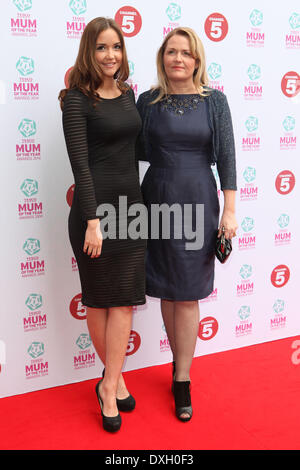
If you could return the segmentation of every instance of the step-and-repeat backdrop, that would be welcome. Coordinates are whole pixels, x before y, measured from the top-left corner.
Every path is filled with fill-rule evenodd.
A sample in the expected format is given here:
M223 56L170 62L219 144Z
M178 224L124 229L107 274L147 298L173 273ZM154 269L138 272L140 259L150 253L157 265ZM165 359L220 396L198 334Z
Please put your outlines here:
M73 193L73 179L63 137L58 95L76 58L81 35L86 24L96 16L114 17L124 32L130 63L130 82L136 97L156 82L156 53L165 35L179 25L193 27L205 45L210 86L226 93L232 111L237 153L238 184L237 199L238 234L233 243L233 254L224 266L216 262L215 286L211 296L199 302L201 318L195 356L237 348L299 334L299 161L300 95L299 91L300 21L299 0L291 0L287 3L266 1L246 2L226 1L196 2L192 0L129 1L69 0L2 0L0 17L1 51L0 93L1 111L1 241L0 392L2 397L98 377L102 366L91 343L86 324L86 309L82 306L78 269L68 240L67 220ZM136 308L124 366L125 371L169 362L172 358L157 299L147 298L147 305ZM140 172L142 179L148 164L141 163ZM219 190L221 208L224 196ZM218 183L218 174L212 168Z

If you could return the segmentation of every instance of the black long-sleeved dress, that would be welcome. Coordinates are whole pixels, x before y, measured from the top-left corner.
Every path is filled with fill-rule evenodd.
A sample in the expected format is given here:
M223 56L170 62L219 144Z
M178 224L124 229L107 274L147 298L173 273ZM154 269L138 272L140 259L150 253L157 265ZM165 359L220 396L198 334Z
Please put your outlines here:
M139 305L145 303L145 276L144 271L146 240L124 237L124 222L128 226L133 217L126 217L124 211L119 211L119 196L124 196L122 200L126 202L128 207L135 203L142 203L142 199L135 159L135 142L141 128L141 121L135 105L132 89L116 98L110 99L102 99L93 106L94 100L75 88L66 94L63 112L63 128L69 157L75 181L75 188L73 201L69 216L69 237L78 266L82 290L82 302L86 307L105 308L120 306ZM113 225L110 225L110 238L104 238L100 257L92 258L83 251L87 220L98 218L97 209L100 204L111 204L116 211L116 238L111 234ZM119 236L119 223L123 226L123 235ZM114 222L113 214L108 225ZM98 217L102 220L108 213Z

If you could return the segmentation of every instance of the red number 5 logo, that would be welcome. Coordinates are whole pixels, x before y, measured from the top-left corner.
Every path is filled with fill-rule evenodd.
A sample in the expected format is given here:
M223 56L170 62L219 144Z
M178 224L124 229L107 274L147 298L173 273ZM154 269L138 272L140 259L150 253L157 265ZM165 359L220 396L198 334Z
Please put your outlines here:
M279 173L276 179L275 184L277 190L280 194L284 195L290 193L293 189L295 185L295 178L294 174L290 171L288 170L284 170Z
M139 348L141 343L141 339L139 334L136 332L132 330L130 334L130 335L127 348L126 355L127 356L134 354Z
M142 19L140 14L134 7L130 6L125 6L120 8L117 12L115 16L115 20L120 27L122 31L124 36L129 37L135 36L140 31L142 24Z
M70 303L69 309L72 316L76 319L81 320L85 320L86 318L86 307L81 303L82 296L83 295L79 294L75 296L74 296Z
M218 324L217 320L213 317L206 317L201 320L199 324L198 337L202 340L209 340L213 338L216 334L218 330Z
M281 88L283 93L286 97L291 98L295 96L299 93L300 89L300 77L297 72L291 71L286 73L283 77L281 81Z
M279 265L273 269L271 276L271 281L274 287L280 288L284 286L288 281L290 277L290 273L289 268L285 265Z
M208 16L205 22L204 28L206 34L209 39L215 42L217 42L223 40L226 36L228 32L228 23L226 19L222 14L218 13L212 13L212 14Z

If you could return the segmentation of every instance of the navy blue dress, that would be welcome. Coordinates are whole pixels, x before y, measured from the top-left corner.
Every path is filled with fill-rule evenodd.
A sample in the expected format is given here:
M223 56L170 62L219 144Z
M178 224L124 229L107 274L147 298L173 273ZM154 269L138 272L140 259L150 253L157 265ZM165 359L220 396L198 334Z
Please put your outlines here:
M210 159L212 142L212 131L209 124L207 105L198 94L170 95L168 99L154 104L149 124L149 141L151 145L151 152L149 158L150 165L142 182L142 192L148 211L149 236L146 263L146 292L149 296L176 301L191 301L207 297L213 291L215 254L214 250L219 218L219 203L215 178L211 169ZM185 236L184 224L185 204L192 206L192 222L191 229L196 230L196 204L204 204L204 217L200 229L205 237L202 248L186 250L186 243L193 242L189 235ZM157 231L157 218L151 218L151 208L164 203L170 205L177 204L181 210L181 220L176 217L171 216L171 227L170 238L166 240L167 232L163 235L163 227L161 222L158 236L154 239L152 231ZM180 239L176 233L180 228L180 222L182 226L183 235ZM190 224L191 220L186 217L186 223ZM198 225L201 220L198 213Z

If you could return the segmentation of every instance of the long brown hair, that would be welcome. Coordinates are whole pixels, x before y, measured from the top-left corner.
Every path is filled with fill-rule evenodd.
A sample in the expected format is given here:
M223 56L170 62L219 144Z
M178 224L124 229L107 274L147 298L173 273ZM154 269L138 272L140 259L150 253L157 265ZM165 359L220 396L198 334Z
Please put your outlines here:
M156 63L157 65L157 72L158 84L153 88L159 91L157 98L151 103L153 104L159 101L169 93L169 85L164 66L163 58L169 39L175 35L181 35L187 37L189 41L192 55L197 62L198 60L198 65L194 72L193 81L196 89L200 96L206 96L210 93L205 88L208 84L208 79L206 69L206 63L204 47L200 39L193 29L186 27L178 27L168 33L158 51Z
M58 97L61 109L63 109L64 98L70 89L76 88L80 90L86 95L98 100L101 99L96 91L103 82L102 77L102 72L95 58L96 44L97 39L100 33L111 28L117 33L121 44L122 54L122 63L115 76L119 88L124 94L128 87L125 83L129 75L129 68L126 50L123 35L117 23L112 18L97 17L89 22L86 26L83 32L80 43L78 55L75 63L69 74L68 81L68 88L61 90Z

